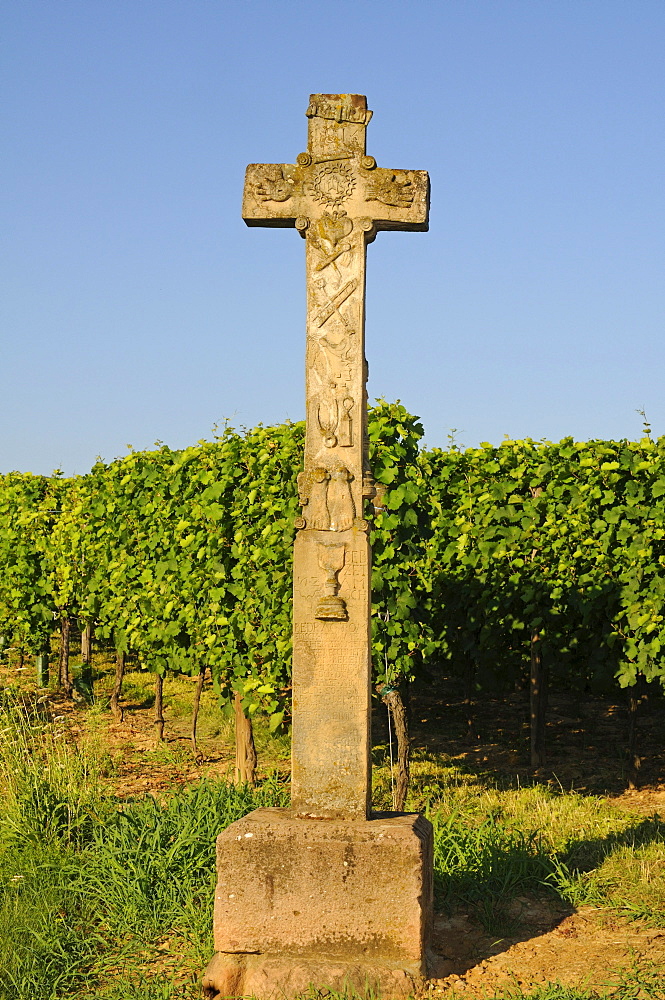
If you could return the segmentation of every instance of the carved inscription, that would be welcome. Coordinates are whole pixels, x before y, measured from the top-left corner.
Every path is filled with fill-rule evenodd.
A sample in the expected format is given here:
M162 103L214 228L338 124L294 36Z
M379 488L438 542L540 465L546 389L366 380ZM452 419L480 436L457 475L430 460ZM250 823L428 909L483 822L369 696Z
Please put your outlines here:
M355 106L350 102L341 101L337 102L327 100L318 94L316 101L311 101L306 112L307 117L318 117L331 120L338 123L349 122L357 123L366 126L372 117L373 112L361 106Z

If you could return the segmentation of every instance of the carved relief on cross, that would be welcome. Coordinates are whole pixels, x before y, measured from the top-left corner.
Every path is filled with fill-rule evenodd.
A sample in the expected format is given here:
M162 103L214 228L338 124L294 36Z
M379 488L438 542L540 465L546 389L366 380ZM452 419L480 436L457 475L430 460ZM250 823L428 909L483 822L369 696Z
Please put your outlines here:
M368 462L366 381L368 372L364 349L365 249L379 230L427 231L429 186L426 171L381 169L366 152L365 133L371 114L362 95L312 95L308 111L308 147L293 164L252 164L247 168L242 215L249 226L296 227L306 241L307 308L306 383L306 434L304 468L297 479L303 515L297 518L294 552L292 784L292 809L300 816L366 818L370 807L371 552L364 503L374 492Z
M355 511L362 517L363 477L367 478L365 385L367 374L364 346L365 249L380 230L427 231L428 223L429 182L426 171L395 170L378 167L374 158L366 154L366 127L372 115L363 96L318 94L310 97L307 151L298 155L295 164L251 164L247 167L243 201L243 217L248 226L296 227L307 242L307 352L306 367L307 417L306 472L310 465L345 467L350 472Z

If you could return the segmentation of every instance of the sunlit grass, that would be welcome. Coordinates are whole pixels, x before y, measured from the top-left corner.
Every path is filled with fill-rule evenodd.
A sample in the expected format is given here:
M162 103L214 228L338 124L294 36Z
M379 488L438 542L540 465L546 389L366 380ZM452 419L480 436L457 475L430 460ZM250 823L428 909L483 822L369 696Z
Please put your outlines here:
M75 745L62 719L51 721L10 694L0 707L0 1000L85 1000L90 997L188 1000L196 994L195 980L213 951L211 937L215 835L229 823L259 805L286 804L288 787L279 776L262 781L255 790L206 779L160 795L119 803L115 797L113 765L104 747L103 727L109 723L98 706L86 709L88 738ZM490 932L504 934L510 900L525 894L543 894L572 906L591 903L665 927L665 825L658 819L633 816L600 799L545 785L501 787L487 776L468 773L452 758L423 754L414 757L410 808L425 810L435 827L435 871L438 905L448 911L472 909ZM573 1000L663 998L656 974L641 972L641 993L630 993L628 983L595 993L558 986L495 993L497 1000ZM284 763L288 736L271 741L264 722L257 722L257 744L266 764ZM173 740L145 755L175 767L192 758L187 743ZM381 808L390 806L390 775L381 750L374 771L374 803ZM137 671L128 695L148 697L152 690ZM182 681L182 706L193 684ZM168 693L179 706L179 681ZM224 716L228 735L232 741L232 719Z
M665 927L665 822L633 815L599 798L540 784L501 788L492 777L464 772L454 760L444 755L420 754L412 761L412 782L407 808L425 812L435 825L435 874L439 903L447 909L460 905L472 905L489 932L505 932L505 903L524 892L553 894L572 906L591 905L612 907L626 916L645 919L654 926ZM390 772L385 757L374 769L374 801L383 808L390 808Z
M64 729L39 717L14 698L5 699L0 708L0 980L0 1000L17 1000L79 997L82 985L108 981L108 968L141 967L166 936L183 966L200 970L212 953L212 904L215 876L214 841L221 828L260 805L286 805L287 792L276 778L256 788L205 781L172 793L163 803L149 797L118 806L104 771L104 760L70 742ZM140 981L133 992L142 997Z

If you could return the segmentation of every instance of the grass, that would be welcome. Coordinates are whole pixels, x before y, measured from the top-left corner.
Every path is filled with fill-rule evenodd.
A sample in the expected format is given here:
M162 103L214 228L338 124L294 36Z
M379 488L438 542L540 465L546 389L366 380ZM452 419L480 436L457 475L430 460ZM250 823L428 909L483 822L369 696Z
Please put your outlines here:
M165 938L181 965L202 969L212 952L211 936L215 835L227 825L257 806L286 804L286 793L278 780L266 781L257 789L203 781L195 786L176 790L161 803L150 797L120 805L112 796L105 775L105 758L77 749L60 730L9 697L0 708L0 777L3 799L0 817L0 999L9 1000L98 997L101 983L130 969L123 996L161 995L131 973L162 958ZM165 996L186 996L185 986L176 983Z
M114 765L98 735L103 722L98 706L88 710L95 739L73 743L62 720L51 720L10 693L0 703L0 1000L121 1000L186 1000L198 996L197 974L210 958L215 836L224 827L257 806L287 803L286 787L280 777L267 778L256 789L207 780L173 789L160 797L118 801L113 794ZM522 894L544 894L574 906L591 903L665 927L665 825L658 819L633 816L597 798L546 786L501 787L484 776L465 772L450 758L422 753L414 758L410 807L425 810L435 827L435 876L439 907L473 909L491 934L505 934L508 903ZM640 969L600 994L552 984L528 991L518 987L489 995L497 1000L637 1000L665 1000L661 973ZM389 773L380 751L375 768L375 804L390 805ZM259 728L272 762L284 760L284 736L272 746Z
M665 989L662 973L654 969L642 969L635 967L625 974L622 981L597 990L572 987L556 982L549 983L526 991L517 986L488 993L487 1000L665 1000ZM447 992L445 1000L461 1000L465 995L465 990Z
M660 819L635 816L599 798L540 784L505 789L481 775L464 773L452 760L420 753L413 762L411 794L407 807L424 811L435 825L435 879L439 904L448 910L462 904L474 907L489 933L507 931L502 915L508 901L524 893L550 893L574 907L585 905L608 906L628 917L642 918L655 927L665 927L665 824ZM389 800L388 773L379 767L376 784L378 794Z
M155 763L176 764L191 760L190 740L192 701L196 678L170 674L164 678L165 730L167 738L171 740L174 732L179 734L177 742L165 742L150 752ZM216 741L232 746L234 741L234 715L231 705L220 710L218 698L211 686L205 686L201 697L197 728L197 739L202 749ZM270 733L267 719L257 716L254 720L254 737L259 760L268 762L268 770L288 775L290 768L290 734L286 732ZM128 670L123 680L123 703L133 709L141 708L151 711L154 704L155 685L153 675L144 670ZM89 730L98 725L101 729L106 725L113 678L109 669L103 672L97 671L95 675L95 703L86 714L86 725Z

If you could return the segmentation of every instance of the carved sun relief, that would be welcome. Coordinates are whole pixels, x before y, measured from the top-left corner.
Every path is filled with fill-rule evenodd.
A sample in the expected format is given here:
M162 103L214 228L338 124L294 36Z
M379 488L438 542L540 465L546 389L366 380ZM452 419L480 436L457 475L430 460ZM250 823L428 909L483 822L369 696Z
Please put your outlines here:
M355 180L351 168L345 163L329 163L327 164L319 164L316 168L310 183L312 197L320 203L334 207L338 207L352 194L355 184Z

